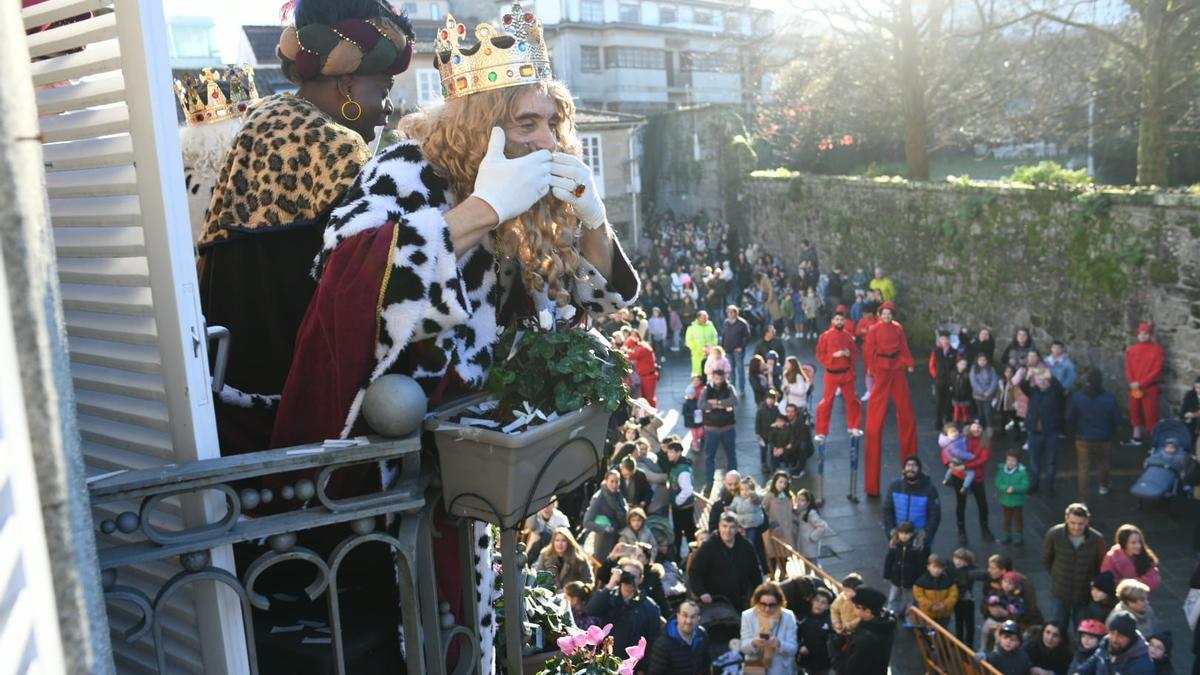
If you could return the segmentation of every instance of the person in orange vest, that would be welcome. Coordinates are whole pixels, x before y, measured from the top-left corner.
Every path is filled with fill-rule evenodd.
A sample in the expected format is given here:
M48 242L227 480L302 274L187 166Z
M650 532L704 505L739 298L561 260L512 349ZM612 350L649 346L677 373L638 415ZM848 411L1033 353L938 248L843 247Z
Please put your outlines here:
M840 307L833 317L831 326L820 336L816 348L816 357L825 369L823 380L823 396L816 410L816 442L822 442L828 433L831 411L836 392L840 389L845 403L849 434L856 436L861 435L861 406L855 390L857 349L853 335L847 327L850 322L846 317L844 309Z
M895 305L889 301L880 306L880 322L868 329L863 349L865 366L874 379L874 385L869 394L870 404L867 417L865 460L865 493L870 497L878 497L880 492L881 450L883 428L890 398L896 403L901 460L916 455L918 450L915 422L906 374L913 371L914 363L902 325L893 319Z
M1151 433L1159 418L1159 401L1163 367L1165 359L1164 352L1161 346L1153 340L1153 327L1151 323L1143 322L1138 325L1136 342L1126 349L1125 375L1129 384L1129 405L1131 421L1133 428L1132 437L1126 445L1140 445L1143 440L1143 432Z

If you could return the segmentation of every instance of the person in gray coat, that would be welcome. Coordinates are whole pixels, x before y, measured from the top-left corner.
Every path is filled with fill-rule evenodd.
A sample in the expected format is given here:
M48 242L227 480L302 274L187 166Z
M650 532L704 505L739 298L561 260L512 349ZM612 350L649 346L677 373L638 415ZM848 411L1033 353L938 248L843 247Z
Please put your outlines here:
M618 541L621 529L625 527L627 516L627 506L620 491L621 477L617 470L613 469L606 474L602 485L593 496L584 517L583 526L593 533L593 556L599 560L605 560Z

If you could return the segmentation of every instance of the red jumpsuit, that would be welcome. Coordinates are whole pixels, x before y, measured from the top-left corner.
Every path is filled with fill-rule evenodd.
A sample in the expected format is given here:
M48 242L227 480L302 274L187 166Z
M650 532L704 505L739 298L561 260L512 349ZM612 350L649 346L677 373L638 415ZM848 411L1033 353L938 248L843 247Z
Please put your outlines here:
M1131 423L1135 429L1153 430L1159 419L1159 402L1162 373L1165 358L1162 347L1154 341L1133 343L1126 351L1125 375L1129 383L1137 382L1142 393L1142 398L1135 398L1130 390L1129 404Z
M841 388L846 408L847 424L848 429L861 429L861 406L855 391L857 350L853 335L848 330L831 327L820 336L816 348L816 357L825 370L823 378L823 397L817 407L816 416L816 434L823 436L828 434L831 411L836 391ZM849 356L832 356L837 351L849 350Z
M879 496L880 490L882 432L888 407L888 396L896 403L901 461L917 454L918 450L914 416L905 371L913 367L914 362L902 327L898 322L879 322L868 330L863 350L865 366L874 377L874 385L870 392L867 421L864 477L867 496Z
M657 407L655 391L659 377L655 354L651 348L643 342L637 342L631 345L627 344L628 358L634 371L640 378L643 396L651 406Z

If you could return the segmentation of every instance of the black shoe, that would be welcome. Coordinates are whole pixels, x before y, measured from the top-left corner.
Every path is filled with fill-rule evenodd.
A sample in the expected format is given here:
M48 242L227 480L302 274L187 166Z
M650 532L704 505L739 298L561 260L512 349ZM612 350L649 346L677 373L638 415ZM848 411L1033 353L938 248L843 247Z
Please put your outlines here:
M961 547L965 547L969 544L967 535L965 531L960 530L958 533L958 545Z
M994 542L996 538L990 529L990 528L985 525L982 528L981 536L985 542Z

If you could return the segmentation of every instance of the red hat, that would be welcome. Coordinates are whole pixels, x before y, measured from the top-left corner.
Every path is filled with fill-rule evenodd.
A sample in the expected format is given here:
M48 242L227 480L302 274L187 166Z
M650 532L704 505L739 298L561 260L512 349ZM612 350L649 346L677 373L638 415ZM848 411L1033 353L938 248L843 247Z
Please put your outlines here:
M1096 636L1103 636L1107 634L1107 630L1104 624L1098 620L1094 619L1087 619L1080 622L1077 628L1078 633Z
M1012 583L1017 586L1021 586L1023 583L1023 577L1017 572L1010 571L1005 573L1002 577L1003 580Z
M1153 325L1148 322L1142 322L1138 324L1137 333L1140 334L1144 333L1148 334L1153 335L1154 331Z
M848 312L848 308L843 304L839 304L836 308L836 311L844 313Z
M880 313L885 310L889 310L894 313L896 310L895 304L891 301L885 301L879 308Z

